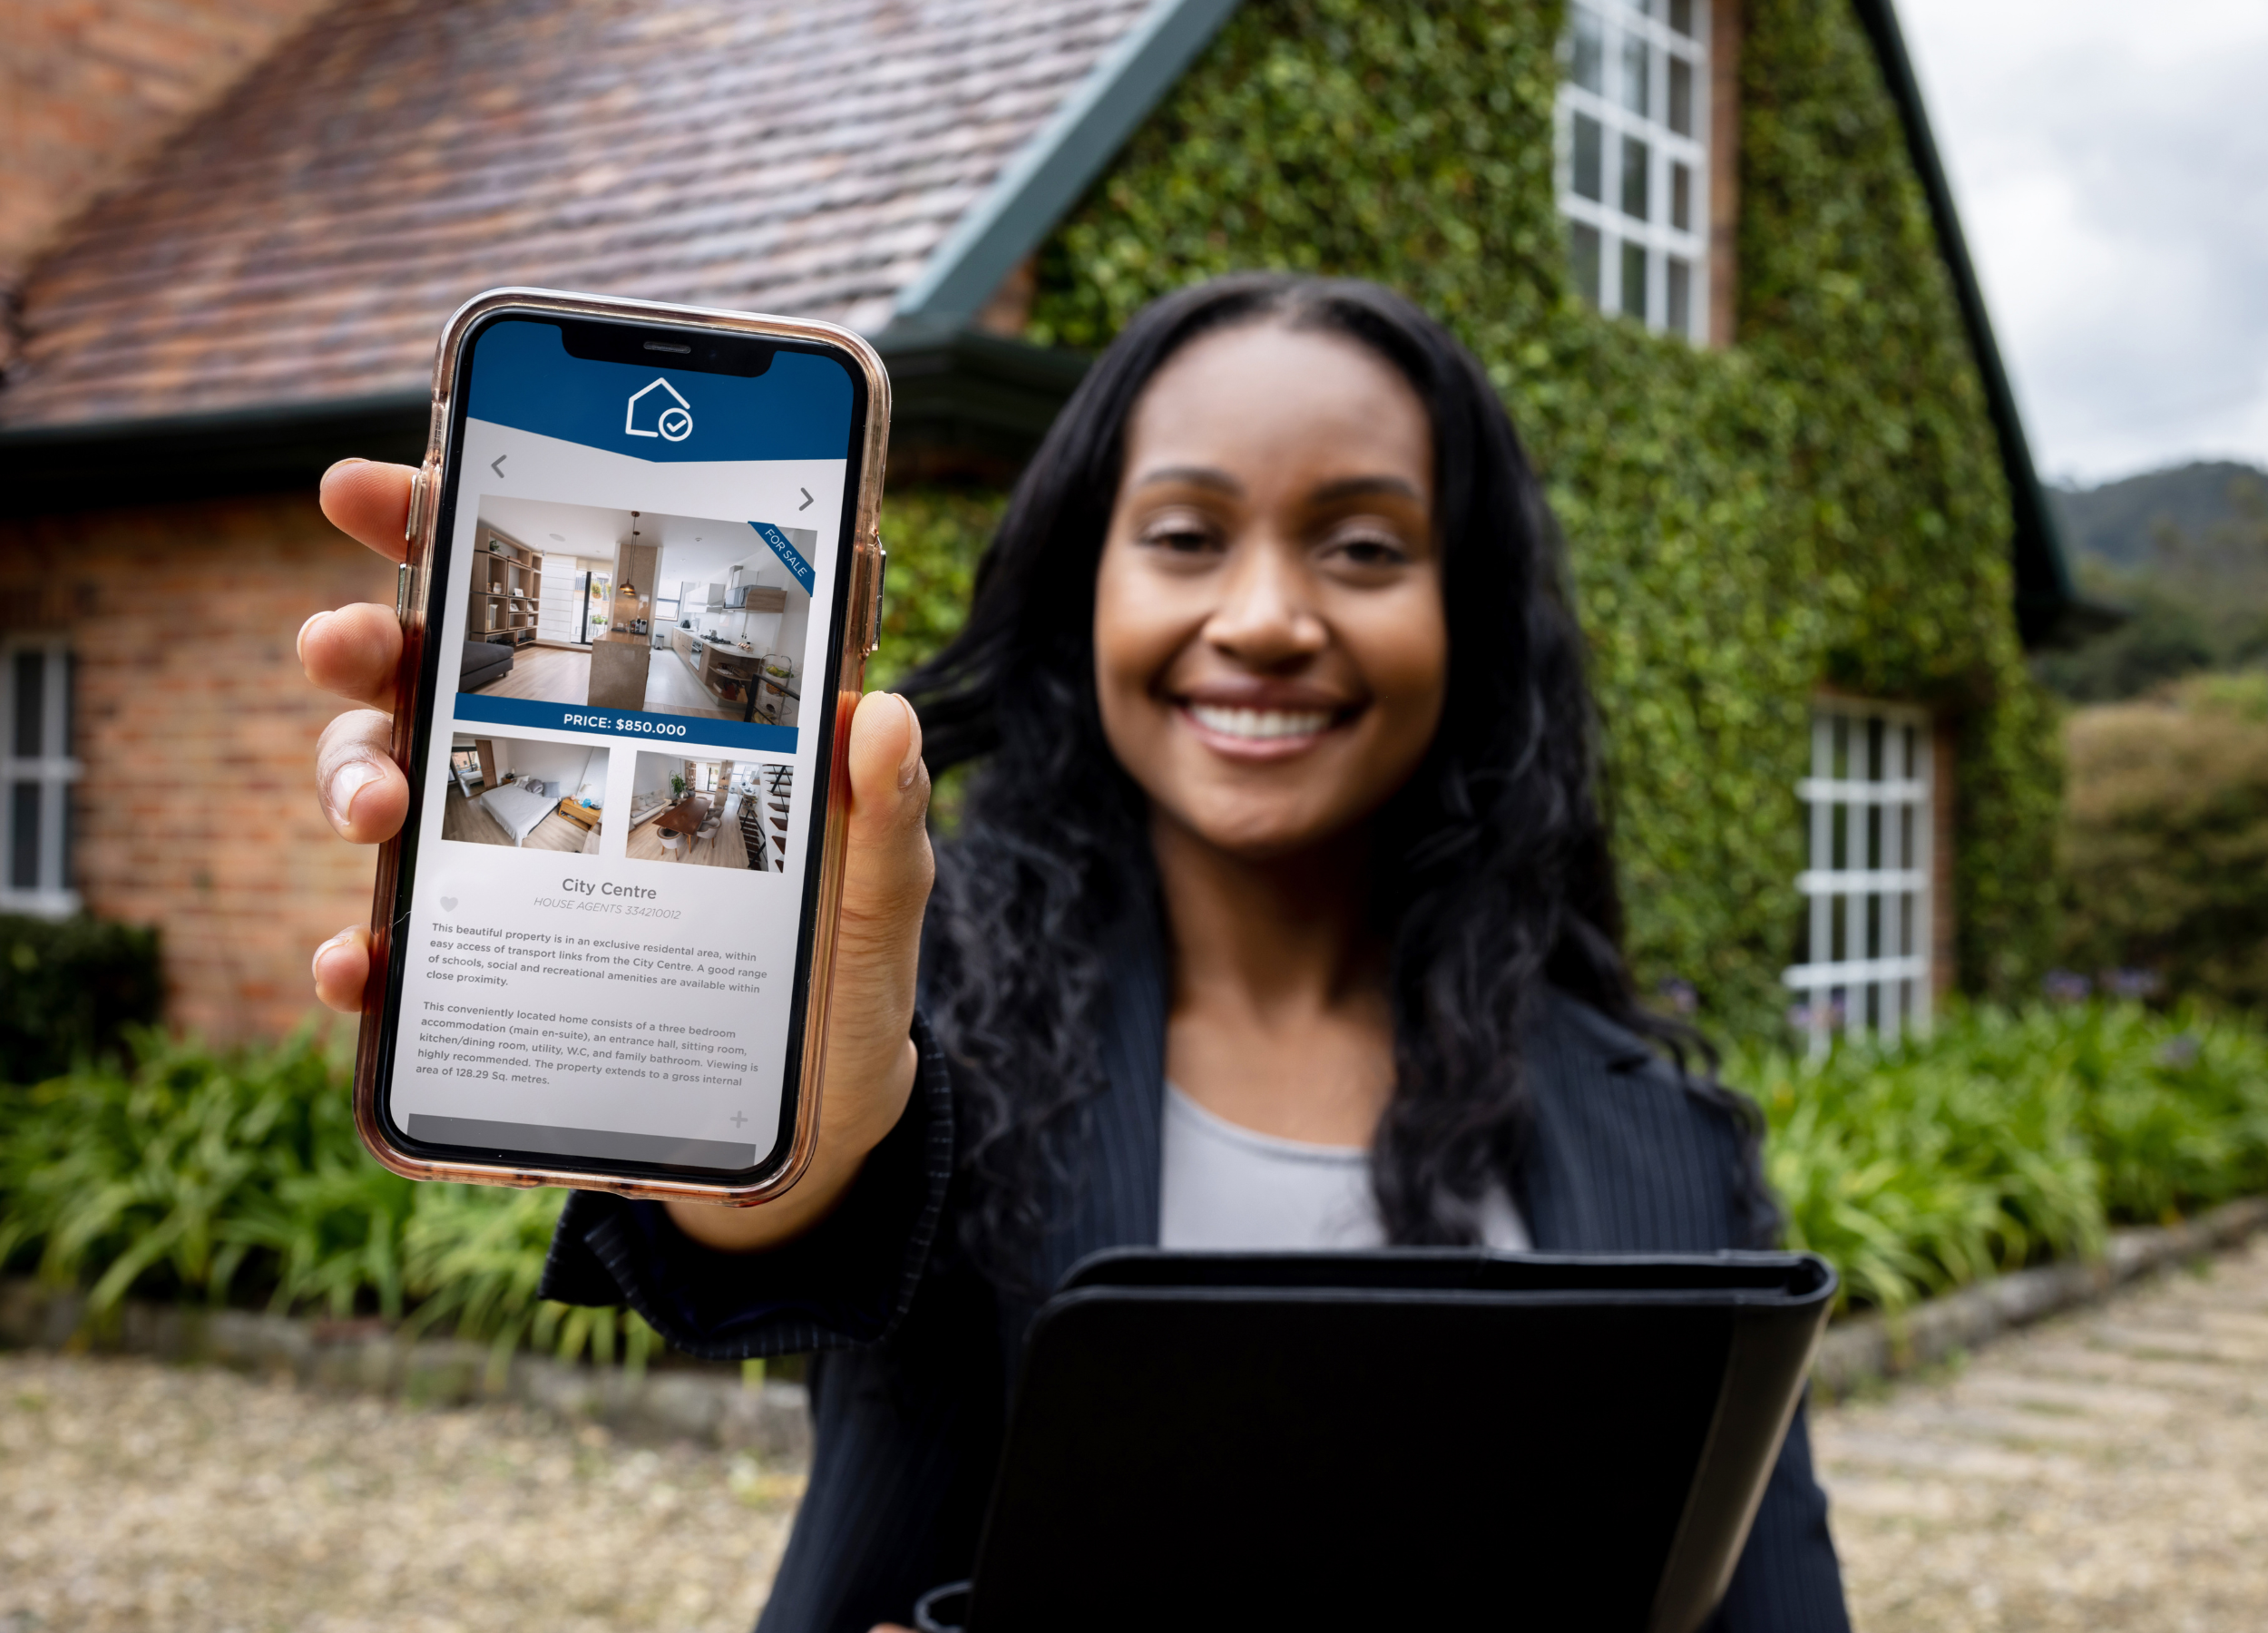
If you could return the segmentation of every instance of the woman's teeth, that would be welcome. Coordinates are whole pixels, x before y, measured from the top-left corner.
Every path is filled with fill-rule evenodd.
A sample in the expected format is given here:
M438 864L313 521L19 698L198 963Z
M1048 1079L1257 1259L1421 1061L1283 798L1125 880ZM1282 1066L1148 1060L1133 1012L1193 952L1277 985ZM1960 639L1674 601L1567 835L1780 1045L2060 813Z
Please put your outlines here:
M1257 740L1305 736L1318 733L1329 727L1331 717L1328 711L1265 710L1191 704L1188 710L1197 721L1208 729L1226 736Z

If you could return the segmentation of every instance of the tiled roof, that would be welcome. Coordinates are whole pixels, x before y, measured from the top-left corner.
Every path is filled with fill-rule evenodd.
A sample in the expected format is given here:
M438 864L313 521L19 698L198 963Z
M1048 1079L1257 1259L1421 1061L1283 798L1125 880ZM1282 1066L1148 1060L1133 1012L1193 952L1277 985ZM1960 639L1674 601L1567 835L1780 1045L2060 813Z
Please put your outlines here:
M347 0L283 45L127 187L99 204L29 274L19 315L21 347L0 392L0 426L55 425L357 397L420 386L445 314L479 288L519 282L815 316L875 329L956 220L1147 10L1149 0L817 0L770 5L702 0Z

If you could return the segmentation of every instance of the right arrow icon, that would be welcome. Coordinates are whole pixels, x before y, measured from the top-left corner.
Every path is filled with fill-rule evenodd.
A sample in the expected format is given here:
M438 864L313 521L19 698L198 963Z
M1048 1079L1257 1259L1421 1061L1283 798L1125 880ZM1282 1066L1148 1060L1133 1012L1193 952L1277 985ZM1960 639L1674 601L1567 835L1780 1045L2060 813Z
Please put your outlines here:
M799 511L808 508L814 502L813 497L807 488L798 488L804 497L803 504L797 507Z

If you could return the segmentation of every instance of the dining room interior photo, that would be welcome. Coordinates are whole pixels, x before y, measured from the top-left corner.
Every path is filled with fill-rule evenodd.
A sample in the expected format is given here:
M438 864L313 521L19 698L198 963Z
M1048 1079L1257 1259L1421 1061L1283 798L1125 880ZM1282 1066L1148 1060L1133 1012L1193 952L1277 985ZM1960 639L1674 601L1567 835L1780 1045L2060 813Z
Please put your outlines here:
M479 499L457 683L461 692L668 715L793 726L797 724L812 598L803 581L818 540L812 530L488 494Z
M559 742L460 732L453 734L442 823L444 840L596 855L600 852L610 750L579 742Z
M640 753L636 761L626 852L629 860L721 866L764 873L782 869L793 805L795 767L786 761Z

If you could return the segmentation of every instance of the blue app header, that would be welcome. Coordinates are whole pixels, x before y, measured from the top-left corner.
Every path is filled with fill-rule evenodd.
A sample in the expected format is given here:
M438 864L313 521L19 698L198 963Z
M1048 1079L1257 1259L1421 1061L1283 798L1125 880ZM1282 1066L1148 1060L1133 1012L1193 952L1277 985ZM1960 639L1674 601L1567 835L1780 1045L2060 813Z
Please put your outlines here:
M852 382L841 365L825 356L782 350L764 375L751 378L570 357L555 324L506 319L484 331L475 344L470 374L468 414L482 420L655 462L846 458L853 406Z

